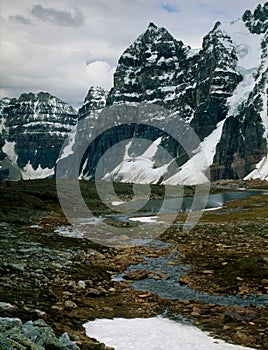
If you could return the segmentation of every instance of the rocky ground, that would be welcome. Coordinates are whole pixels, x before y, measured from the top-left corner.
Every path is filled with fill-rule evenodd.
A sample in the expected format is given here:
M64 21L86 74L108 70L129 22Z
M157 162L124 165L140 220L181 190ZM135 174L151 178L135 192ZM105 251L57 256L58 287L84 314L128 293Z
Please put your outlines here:
M136 264L142 261L143 255L155 258L168 252L146 247L118 249L101 246L87 240L60 236L53 231L60 225L67 224L58 204L54 180L48 180L1 184L0 204L0 233L1 237L0 258L0 316L20 319L14 327L7 326L7 319L0 319L0 338L6 336L20 343L23 349L22 337L13 339L10 333L15 326L25 329L24 323L31 334L53 332L53 345L44 345L44 349L71 349L74 343L82 349L108 349L104 345L86 337L82 325L87 321L95 318L130 317L148 317L167 311L172 318L182 315L200 327L230 342L267 350L268 307L252 305L246 307L220 306L189 300L174 300L162 299L150 293L135 291L130 287L132 280L145 278L164 279L170 276L157 272L148 276L148 271L141 271L139 275L128 276L121 283L113 281L112 276L125 270L129 264ZM267 256L268 224L268 196L257 196L243 200L231 202L221 210L205 213L197 226L189 234L182 233L179 227L172 227L162 235L162 240L172 243L182 253L178 259L170 261L170 265L174 264L191 264L191 269L176 282L206 293L222 295L240 294L246 299L249 294L266 295L268 290L268 260ZM96 192L93 187L83 184L85 198L88 205L93 204L96 213L103 213L108 210L97 200ZM224 183L216 184L221 191L241 187L241 183ZM131 187L118 186L117 190L121 196L131 196ZM267 182L256 182L242 185L267 188ZM156 196L160 196L162 190L155 189ZM184 219L184 215L178 215L178 222Z

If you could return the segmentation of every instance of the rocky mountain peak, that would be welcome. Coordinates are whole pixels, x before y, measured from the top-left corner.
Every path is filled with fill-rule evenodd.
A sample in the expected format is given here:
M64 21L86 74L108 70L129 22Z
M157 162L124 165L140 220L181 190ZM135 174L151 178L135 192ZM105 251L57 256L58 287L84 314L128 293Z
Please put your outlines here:
M109 91L105 89L104 88L91 86L89 89L83 105L79 110L79 119L85 118L86 117L90 115L94 111L99 111L103 109L106 105L106 101L108 96Z
M145 32L138 37L134 43L136 43L144 45L144 46L152 44L156 41L157 45L158 44L163 41L174 42L174 39L179 44L183 47L183 45L182 41L178 41L169 33L167 29L163 27L159 27L152 22L150 22Z
M163 105L173 96L175 87L179 84L181 77L178 79L179 73L181 69L181 65L185 60L189 47L184 46L182 42L177 40L164 28L160 28L151 22L146 31L137 38L123 53L118 62L118 66L114 75L114 87L110 93L107 101L107 105L111 105L115 103L133 103L145 101L152 103L157 103Z
M213 179L228 178L243 178L253 170L257 163L262 161L260 167L267 163L267 134L268 130L267 109L267 38L262 34L266 31L267 15L267 3L263 6L259 5L253 13L246 12L243 19L235 20L231 22L217 22L214 27L204 38L202 49L194 52L177 40L165 29L150 23L145 32L137 38L131 46L125 50L120 59L114 77L114 87L109 94L107 105L124 103L133 104L141 102L154 103L175 111L190 124L197 134L207 151ZM144 171L137 164L133 164L133 168L137 169L135 174L129 174L117 169L124 169L124 159L112 173L117 180L129 182ZM185 162L179 173L170 179L169 183L176 184L182 176L190 184L197 180L191 179L190 163ZM201 170L202 160L198 154L193 157L199 161ZM176 153L170 143L170 152ZM202 179L203 169L198 176ZM92 177L93 172L88 170ZM264 176L261 172L260 179Z
M159 30L159 27L152 22L151 22L148 24L147 31L155 31Z
M42 92L34 93L31 92L27 93L22 93L18 99L14 98L10 100L9 106L14 105L14 108L20 107L21 108L27 104L29 109L29 114L35 110L40 110L41 114L48 112L48 109L52 109L55 107L65 111L66 113L75 115L76 111L70 106L59 98L54 96L47 92Z
M36 99L36 95L34 93L30 92L28 93L23 93L19 96L18 101L19 102L34 101Z
M147 29L154 30L158 28L153 22L150 22Z
M47 92L38 92L37 94L30 92L28 93L23 93L19 96L18 101L19 102L37 102L35 101L47 102L51 99L54 98L54 99L56 98L49 93Z
M60 150L65 139L77 122L77 112L69 105L58 98L46 92L35 93L22 93L18 99L14 98L5 103L0 120L0 144L2 155L0 152L0 166L6 177L16 179L22 178L27 179L51 176L54 174L54 169Z
M243 15L242 19L245 23L246 26L252 34L253 33L259 34L267 32L268 28L268 2L266 2L263 6L260 4L257 6L253 13L249 10L246 10L244 14Z

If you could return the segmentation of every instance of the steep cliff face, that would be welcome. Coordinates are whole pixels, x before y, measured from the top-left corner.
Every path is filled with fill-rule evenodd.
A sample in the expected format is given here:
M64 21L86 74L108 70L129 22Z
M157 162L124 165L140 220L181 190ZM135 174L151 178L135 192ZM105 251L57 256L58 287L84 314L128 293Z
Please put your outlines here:
M17 99L11 99L2 110L3 129L2 144L1 148L3 153L2 170L7 169L11 178L18 178L29 179L46 177L54 175L54 169L60 150L65 139L77 121L77 114L75 110L59 99L47 93L41 92L37 94L29 93L23 94Z
M65 176L73 176L73 171L82 167L80 172L78 171L75 176L79 176L85 179L92 179L95 167L95 163L94 158L99 159L102 153L97 150L92 149L90 153L87 152L86 155L81 154L84 144L88 144L91 135L99 123L99 116L105 106L108 95L108 91L102 88L91 86L89 89L83 105L81 107L78 112L78 121L64 144L62 144L62 151L56 163L67 162L69 162L71 169L66 170Z
M268 119L267 114L268 62L268 3L262 7L259 5L252 15L250 11L246 11L243 17L243 21L236 22L232 25L238 27L236 37L236 44L239 60L237 66L243 78L229 101L229 112L223 128L221 140L217 146L217 153L212 167L213 175L217 178L241 178L247 176L261 160L267 158ZM251 35L242 27L243 23L249 31L250 30ZM264 174L259 173L259 178L265 178ZM240 37L244 34L244 40Z
M6 118L4 117L3 112L4 108L7 107L10 101L9 97L4 99L0 100L0 162L4 157L4 153L2 149L3 145L4 147L5 141L4 141L6 134L6 127L5 122Z

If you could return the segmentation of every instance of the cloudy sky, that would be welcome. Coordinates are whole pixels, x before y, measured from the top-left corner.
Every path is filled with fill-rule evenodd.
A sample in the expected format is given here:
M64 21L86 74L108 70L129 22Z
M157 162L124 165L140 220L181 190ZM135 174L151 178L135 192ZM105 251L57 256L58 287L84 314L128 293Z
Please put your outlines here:
M88 0L0 0L0 97L17 97L22 92L30 92L47 91L77 107L81 104L90 85L96 85L108 88L112 87L112 77L117 62L121 54L136 38L140 34L145 31L149 22L153 22L157 25L168 29L173 36L194 48L201 47L202 38L213 26L216 21L229 21L241 17L246 9L254 9L258 3L264 4L265 0Z

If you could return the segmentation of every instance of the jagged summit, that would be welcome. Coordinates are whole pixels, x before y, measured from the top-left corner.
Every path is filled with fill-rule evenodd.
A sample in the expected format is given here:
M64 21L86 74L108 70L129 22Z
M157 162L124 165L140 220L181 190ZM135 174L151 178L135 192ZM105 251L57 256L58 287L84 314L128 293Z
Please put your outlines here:
M19 99L13 99L11 100L15 103L30 102L28 103L37 102L37 106L41 103L47 103L51 105L55 104L59 104L64 108L65 108L69 109L72 114L73 112L72 107L68 106L67 103L66 103L59 98L47 92L39 91L41 92L36 93L30 92L26 93L22 93L18 98Z
M147 28L148 29L158 29L158 27L152 22L150 22Z
M79 119L81 119L89 116L93 114L93 111L99 111L105 107L109 91L106 89L99 87L97 87L91 86L88 91L87 95L85 98L83 106L79 109Z
M114 87L110 93L107 101L107 105L111 105L115 103L135 103L144 101L165 105L165 101L172 99L176 85L180 84L181 77L178 77L177 72L179 72L181 63L185 60L189 48L185 46L182 42L177 40L169 33L167 29L158 27L154 24L150 23L146 31L137 38L123 53L118 62L118 66L114 75ZM171 88L167 88L167 82L170 87Z
M144 43L149 42L156 40L157 41L161 41L165 40L168 41L172 41L176 40L169 32L165 27L159 27L152 22L151 21L143 34L142 34L137 38L135 42L140 42ZM182 41L177 41L181 44L183 44Z
M84 103L90 102L92 104L92 108L95 109L103 108L105 104L108 91L108 90L98 86L97 87L93 86L91 86L88 91L87 95L85 98Z
M251 33L254 33L259 34L267 32L268 28L268 2L266 2L263 6L260 4L257 6L253 13L249 10L246 10L242 18L245 23L246 27L250 30Z

